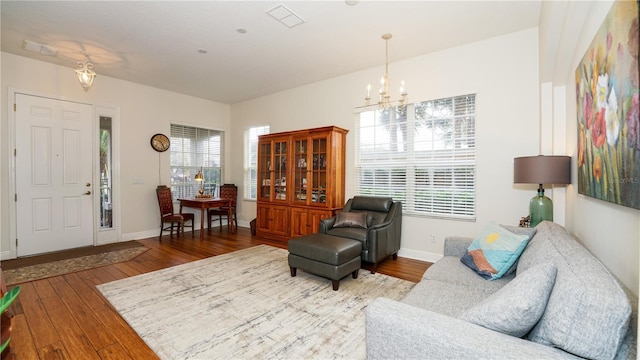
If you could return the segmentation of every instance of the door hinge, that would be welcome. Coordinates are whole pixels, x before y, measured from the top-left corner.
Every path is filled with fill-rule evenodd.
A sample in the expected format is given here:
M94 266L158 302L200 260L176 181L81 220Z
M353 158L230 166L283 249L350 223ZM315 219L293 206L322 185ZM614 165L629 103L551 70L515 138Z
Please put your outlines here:
M18 240L16 237L15 242L15 246L18 247Z
M17 148L14 148L14 157L17 157Z
M14 112L17 111L17 106L15 102L13 108L14 108Z
M14 201L17 202L17 194L18 193L14 194Z

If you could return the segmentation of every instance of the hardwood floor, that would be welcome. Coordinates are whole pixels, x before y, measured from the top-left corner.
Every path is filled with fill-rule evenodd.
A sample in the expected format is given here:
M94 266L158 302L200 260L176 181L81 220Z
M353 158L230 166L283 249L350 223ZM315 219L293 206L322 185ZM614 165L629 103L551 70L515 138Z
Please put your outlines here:
M15 304L11 345L16 360L47 359L158 359L152 351L136 333L119 315L102 296L95 286L104 283L262 244L286 248L286 243L252 237L248 228L239 228L237 234L227 234L226 229L221 232L215 229L201 241L197 231L194 238L188 233L184 236L170 238L167 234L160 242L156 237L138 241L151 249L133 260L37 281L20 284L22 290ZM395 260L389 259L378 265L377 272L415 282L419 281L430 263L399 257ZM327 279L327 287L332 284Z

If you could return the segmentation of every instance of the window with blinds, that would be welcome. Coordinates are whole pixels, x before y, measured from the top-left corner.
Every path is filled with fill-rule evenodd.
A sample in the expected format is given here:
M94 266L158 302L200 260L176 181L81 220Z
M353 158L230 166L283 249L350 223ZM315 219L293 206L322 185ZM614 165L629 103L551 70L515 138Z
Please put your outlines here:
M170 162L171 170L171 187L173 199L182 198L194 198L198 193L201 183L194 180L196 174L201 168L204 176L204 181L202 185L206 194L218 195L217 189L221 183L223 166L224 132L201 128L171 124L171 141L170 152L171 158Z
M268 134L270 130L270 126L264 126L252 127L245 130L244 137L245 156L244 157L244 198L248 200L257 200L257 164L258 142L258 137L261 135Z
M356 162L358 183L357 193L363 195L389 196L402 202L404 213L470 220L475 219L475 177L476 171L475 130L476 118L475 93L451 98L439 99L385 109L360 112L356 129Z

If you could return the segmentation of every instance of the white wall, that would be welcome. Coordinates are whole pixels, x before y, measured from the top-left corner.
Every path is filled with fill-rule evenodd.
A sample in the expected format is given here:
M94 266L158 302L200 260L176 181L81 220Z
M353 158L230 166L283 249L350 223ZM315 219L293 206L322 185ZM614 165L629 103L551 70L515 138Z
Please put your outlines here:
M96 66L97 77L93 86L88 92L82 91L73 69L41 62L2 52L1 69L2 107L0 127L2 131L0 142L2 149L0 161L0 190L2 194L0 210L0 250L4 255L9 247L9 208L13 203L7 195L9 190L9 172L8 125L10 110L8 102L8 88L42 95L73 100L93 104L120 106L121 159L119 163L121 175L122 227L122 236L124 240L149 236L154 236L158 233L159 215L155 189L159 182L166 184L170 182L169 153L162 153L159 158L157 153L150 148L149 140L152 135L159 132L169 134L171 123L198 126L221 130L230 133L230 106L202 99L145 86L100 75L100 68ZM145 184L133 185L133 178L142 178ZM225 180L229 180L229 174L225 173ZM226 162L232 162L227 155Z
M399 81L404 80L412 102L472 93L477 93L477 222L463 222L412 216L404 216L401 255L435 261L442 254L444 236L453 234L473 236L489 221L494 220L500 223L517 225L521 216L527 215L529 199L535 195L537 186L513 186L513 157L538 154L539 125L538 60L538 44L537 29L531 29L390 64L389 74L393 89L399 86ZM354 140L354 107L362 105L368 83L376 84L385 69L381 66L374 68L236 104L231 106L233 153L242 153L242 131L252 126L269 124L274 132L330 125L336 125L350 130L347 139L346 182L346 198L355 195ZM255 202L242 201L239 210L239 218L248 221L255 217ZM242 179L243 167L241 161L230 164L233 179ZM435 243L431 242L431 234L435 235Z
M567 190L566 225L568 230L577 236L607 267L614 274L633 292L637 295L639 280L639 248L640 228L640 210L629 208L588 197L577 193L577 179L574 175L573 184ZM575 176L577 147L577 126L575 80L575 70L587 50L597 31L611 8L612 2L594 2L583 26L575 50L572 54L571 69L566 75L566 143L569 154L573 156L572 165Z

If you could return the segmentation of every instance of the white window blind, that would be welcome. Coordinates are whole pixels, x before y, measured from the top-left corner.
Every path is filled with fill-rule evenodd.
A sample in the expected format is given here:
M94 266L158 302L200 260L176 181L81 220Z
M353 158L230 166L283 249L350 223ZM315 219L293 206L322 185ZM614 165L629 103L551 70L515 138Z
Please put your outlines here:
M428 101L385 109L360 112L356 129L356 161L358 181L358 194L365 195L390 196L403 203L405 213L462 219L475 219L475 176L476 172L475 147L476 110L474 94L455 97Z
M221 182L222 177L224 140L224 132L207 129L171 124L171 145L170 149L171 157L170 163L171 167L171 189L174 200L178 198L193 198L197 194L201 184L194 180L196 173L202 168L204 179L203 186L206 194L217 195L217 190Z
M257 163L258 137L261 135L268 134L270 130L270 126L264 126L252 127L245 130L244 135L245 154L244 159L244 198L248 200L257 200Z

